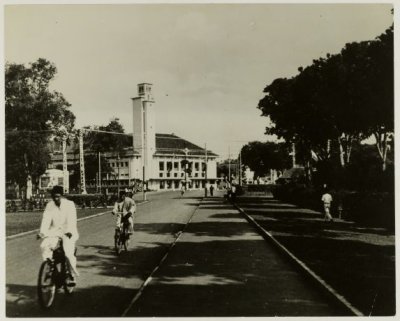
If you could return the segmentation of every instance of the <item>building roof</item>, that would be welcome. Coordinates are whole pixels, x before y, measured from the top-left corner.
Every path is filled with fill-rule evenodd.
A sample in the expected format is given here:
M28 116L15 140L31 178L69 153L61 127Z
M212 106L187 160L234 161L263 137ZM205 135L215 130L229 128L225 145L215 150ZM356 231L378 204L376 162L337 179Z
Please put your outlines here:
M158 133L156 136L156 154L166 154L185 155L185 148L189 149L188 154L189 156L194 155L192 156L201 155L205 155L205 149L198 146L184 139L179 137L174 134L162 134ZM219 155L207 150L207 155L215 157Z

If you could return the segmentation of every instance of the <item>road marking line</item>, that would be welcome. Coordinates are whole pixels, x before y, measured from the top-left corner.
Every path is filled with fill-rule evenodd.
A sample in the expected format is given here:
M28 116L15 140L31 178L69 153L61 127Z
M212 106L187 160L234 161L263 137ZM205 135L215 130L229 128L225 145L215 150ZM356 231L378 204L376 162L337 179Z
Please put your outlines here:
M140 297L142 294L146 286L150 283L153 278L153 276L160 267L167 257L185 230L200 207L201 204L204 199L204 197L199 203L197 207L193 212L189 219L181 231L179 231L177 236L173 243L170 245L167 251L156 267L153 270L144 282L128 306L124 311L121 316L122 317L126 317L126 316L129 311Z
M353 313L357 316L365 316L362 312L356 308L333 288L327 283L319 276L313 271L303 262L299 259L282 244L270 233L263 228L254 218L249 215L240 207L235 204L234 205L245 217L249 221L254 224L261 233L268 238L285 253L295 262L310 276L319 284L330 294L334 297L343 305Z
M27 235L34 233L36 233L40 230L38 229L34 229L36 230L32 230L16 234L12 235L6 237L6 240L10 240L13 239ZM83 221L89 219L103 215L112 212L109 210L107 211L98 213L85 217L77 219L77 222ZM137 204L137 206L150 202L147 200L145 201Z

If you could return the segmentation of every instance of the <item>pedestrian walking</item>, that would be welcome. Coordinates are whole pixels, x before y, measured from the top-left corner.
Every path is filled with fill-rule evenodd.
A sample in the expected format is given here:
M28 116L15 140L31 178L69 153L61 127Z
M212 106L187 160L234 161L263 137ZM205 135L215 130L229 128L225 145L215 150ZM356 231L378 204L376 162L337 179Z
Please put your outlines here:
M236 200L236 185L234 184L232 184L231 191L231 198L232 202L235 202Z
M212 184L210 187L210 196L213 196L214 189L214 185Z
M330 213L330 209L333 199L331 195L328 191L326 188L323 195L321 199L323 203L325 216L324 215L324 220L326 221L333 222L333 219Z

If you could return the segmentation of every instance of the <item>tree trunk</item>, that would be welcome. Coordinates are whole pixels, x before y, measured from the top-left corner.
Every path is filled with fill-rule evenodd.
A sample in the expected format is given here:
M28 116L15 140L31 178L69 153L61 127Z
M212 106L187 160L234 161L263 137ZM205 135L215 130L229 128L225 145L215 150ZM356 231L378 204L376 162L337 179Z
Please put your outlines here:
M349 135L342 134L338 139L340 154L340 163L342 167L344 167L348 165L350 161L350 159L352 147L353 138Z
M382 171L386 171L386 161L385 159L382 163Z
M380 158L381 156L382 164L382 171L385 171L386 169L387 153L389 145L388 144L388 138L389 134L385 132L383 133L379 132L375 132L374 135L376 140L376 144L378 151Z
M345 167L344 150L340 136L338 139L340 154L340 163L342 167Z

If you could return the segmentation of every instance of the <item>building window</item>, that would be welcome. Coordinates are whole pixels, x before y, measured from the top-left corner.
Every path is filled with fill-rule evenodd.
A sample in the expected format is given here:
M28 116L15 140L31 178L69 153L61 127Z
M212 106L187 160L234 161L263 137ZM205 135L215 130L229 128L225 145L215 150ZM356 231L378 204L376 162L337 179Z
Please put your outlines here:
M184 173L182 171L181 176L182 177L184 177Z
M172 170L172 162L168 161L170 162L167 162L167 170L168 172Z
M128 162L125 162L125 167L128 167Z
M205 172L202 172L202 177L205 177Z
M174 177L178 177L178 173L174 173Z
M168 177L170 177L170 173L168 171L166 175Z
M165 187L165 182L164 181L160 181L160 189L164 189Z
M195 171L199 171L199 164L197 161L195 164Z
M174 170L178 170L179 168L179 162L174 162Z
M161 161L159 163L159 169L160 171L164 171L164 163L165 162Z
M163 173L159 173L159 177L163 177Z

